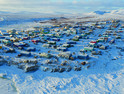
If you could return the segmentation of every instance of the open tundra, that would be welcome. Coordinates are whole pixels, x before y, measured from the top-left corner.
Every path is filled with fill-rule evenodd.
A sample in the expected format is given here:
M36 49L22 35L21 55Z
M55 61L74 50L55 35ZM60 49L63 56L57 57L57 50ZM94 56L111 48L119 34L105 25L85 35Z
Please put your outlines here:
M37 21L31 21L27 20L22 23L17 23L9 24L5 26L1 26L0 35L0 85L1 83L0 90L4 94L11 94L15 93L24 94L68 94L91 94L89 93L96 94L123 94L124 90L124 56L124 24L122 15L119 21L119 19L110 18L105 15L110 15L110 12L104 15L100 15L92 13L93 16L91 17L84 15L84 17L77 18L67 17L69 18L64 17L48 19L44 21L39 20ZM104 18L106 17L106 19L101 19Z

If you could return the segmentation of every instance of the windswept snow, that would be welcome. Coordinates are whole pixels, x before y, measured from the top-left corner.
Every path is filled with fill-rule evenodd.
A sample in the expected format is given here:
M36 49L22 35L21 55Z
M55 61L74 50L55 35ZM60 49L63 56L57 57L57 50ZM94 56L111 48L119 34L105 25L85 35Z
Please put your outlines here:
M83 68L82 71L77 71L79 72L73 71L69 72L57 73L43 72L41 68L37 71L35 72L26 73L15 66L0 66L0 76L5 73L6 75L6 79L4 79L0 78L0 90L1 94L17 94L15 93L22 94L123 94L124 92L124 56L114 61L111 60L112 56L113 56L117 57L118 53L114 48L112 51L111 49L111 53L114 53L109 57L107 57L109 53L106 52L106 56L105 53L103 58L103 56L97 57L94 58L97 59L97 63L93 63L93 65L89 68ZM32 26L39 26L42 24L32 22L32 20L28 21L28 19L21 21L25 23L15 23L15 18L14 20L10 17L9 21L16 24L12 24L1 26L0 29L10 29L14 28L18 30L25 29L31 29ZM124 20L124 16L119 14L123 14L123 10L119 10L121 11L113 11L109 13L106 13L103 15L98 16L98 14L90 13L84 15L88 15L91 14L96 17L93 18L88 19L90 20L94 20L113 19L119 19ZM7 20L5 19L9 19L5 17L1 17L1 22ZM123 43L119 43L116 45L119 45L124 46ZM76 21L78 20L76 19L70 19ZM19 21L24 18L20 18L22 19L18 19ZM82 19L85 20L87 19Z
M17 94L17 92L16 87L15 87L13 82L10 80L0 76L0 90L1 94ZM2 75L1 73L0 75Z
M15 83L15 87L16 87L19 94L50 94L48 93L61 94L80 94L101 94L105 93L106 94L123 94L124 90L124 69L123 65L124 66L123 62L103 62L105 63L97 61L99 62L99 63L93 67L88 69L83 69L82 71L78 72L73 71L69 72L59 73L51 73L47 72L47 73L40 70L37 71L33 73L25 73L15 67L2 66L0 72L5 72L5 70L6 68L7 76L11 78L11 80ZM6 82L5 80L5 83L9 83L11 82ZM1 86L0 90L0 92L2 88ZM0 83L3 84L3 81ZM9 90L9 87L5 87L8 88ZM12 92L11 94L13 94ZM99 64L100 63L102 64Z

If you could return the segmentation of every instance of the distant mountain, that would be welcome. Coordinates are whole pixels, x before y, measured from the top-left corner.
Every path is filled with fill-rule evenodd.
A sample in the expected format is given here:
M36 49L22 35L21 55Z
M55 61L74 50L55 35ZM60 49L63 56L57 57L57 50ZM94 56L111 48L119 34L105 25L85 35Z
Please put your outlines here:
M7 14L12 12L4 11L0 11L0 14Z
M121 10L112 10L111 13L112 14L124 15L124 9L119 9Z
M111 12L103 11L95 11L93 12L100 15L104 15L105 13L109 13Z

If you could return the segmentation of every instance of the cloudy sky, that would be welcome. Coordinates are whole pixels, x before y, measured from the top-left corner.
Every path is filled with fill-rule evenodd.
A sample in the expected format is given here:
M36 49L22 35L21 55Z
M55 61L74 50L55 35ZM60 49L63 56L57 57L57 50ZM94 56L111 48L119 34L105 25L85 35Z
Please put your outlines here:
M78 13L89 12L99 10L111 10L120 9L124 9L124 0L0 0L0 11L6 11L15 12L26 11L33 12L50 13Z

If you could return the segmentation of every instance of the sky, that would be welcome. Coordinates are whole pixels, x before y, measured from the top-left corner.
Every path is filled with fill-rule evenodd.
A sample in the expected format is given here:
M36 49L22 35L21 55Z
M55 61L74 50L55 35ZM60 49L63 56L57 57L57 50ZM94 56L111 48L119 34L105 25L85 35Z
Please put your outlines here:
M49 13L79 13L90 12L100 10L104 11L109 10L124 9L124 0L0 0L0 11L4 11L17 12L25 11L32 12Z

